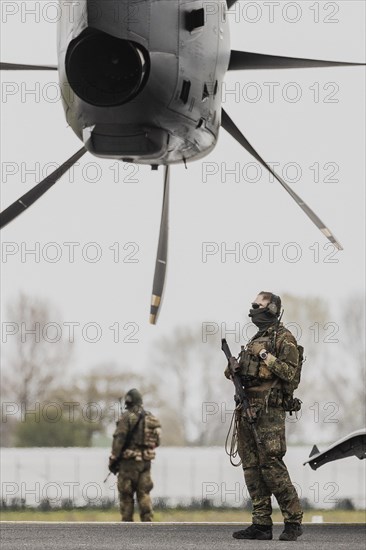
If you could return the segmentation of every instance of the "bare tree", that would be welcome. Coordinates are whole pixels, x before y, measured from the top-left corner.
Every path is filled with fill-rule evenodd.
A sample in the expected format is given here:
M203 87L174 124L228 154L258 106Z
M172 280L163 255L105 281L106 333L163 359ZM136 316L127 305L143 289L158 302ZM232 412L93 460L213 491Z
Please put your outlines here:
M342 307L342 316L340 336L340 346L337 369L326 373L325 385L329 394L340 409L334 426L336 437L342 437L348 433L365 426L366 417L365 378L365 296L357 294L349 297Z
M325 392L323 383L329 363L327 346L323 343L324 328L330 320L330 310L325 300L318 296L310 296L304 297L287 294L281 295L284 310L283 323L294 335L298 343L304 347L304 355L305 359L302 370L301 382L294 395L303 401L302 409L298 415L288 415L286 424L287 438L290 443L303 443L316 436L316 430L320 424L313 421L317 420L313 408L324 399Z
M46 399L49 393L59 382L64 375L64 371L70 360L72 349L72 345L64 335L59 316L47 301L20 293L18 300L9 306L7 318L3 323L3 330L7 330L7 356L4 361L2 372L2 392L3 398L11 399L20 404L26 409L36 402Z
M64 412L64 417L75 423L82 422L86 436L87 446L92 446L94 435L106 436L112 432L123 409L123 399L128 390L135 387L142 393L145 408L154 412L159 415L162 404L155 385L140 374L135 373L125 366L121 366L114 364L101 364L96 366L88 373L82 375L69 384L60 387L54 391L50 397L54 402L59 403Z
M223 444L229 425L232 410L234 406L232 384L223 377L225 362L220 350L220 338L218 334L208 338L207 344L202 342L201 330L181 327L176 329L170 337L165 337L158 342L152 355L154 368L161 392L180 420L184 444L193 444L204 445ZM328 304L318 296L302 297L290 295L282 295L285 312L283 323L292 331L298 342L304 346L306 359L303 369L301 384L295 394L303 401L303 409L299 414L297 420L294 415L288 418L287 426L288 442L293 443L303 443L314 439L320 432L325 433L324 428L315 416L315 406L324 406L324 397L328 402L333 399L330 389L326 384L327 376L331 373L333 366L329 358L330 353L326 338L326 332L331 316ZM331 439L335 429L330 423L327 427L327 438ZM233 346L232 352L237 353L237 349Z
M159 388L169 405L172 417L180 420L182 438L181 445L224 445L234 408L234 387L231 381L224 378L223 372L226 366L226 362L221 350L220 334L208 337L206 342L202 342L202 329L196 329L181 327L176 329L170 337L165 337L158 342L152 355L155 375L159 383ZM238 350L233 347L232 352L237 354ZM291 425L290 430L295 430Z
M220 340L218 334L204 343L202 339L202 328L195 329L184 327L178 327L171 336L162 338L156 345L152 355L155 375L162 395L168 404L172 427L179 426L181 437L181 444L188 445L195 445L223 444L228 425L226 412L231 406L233 391L230 382L226 381L223 375L223 371L226 365L220 349Z

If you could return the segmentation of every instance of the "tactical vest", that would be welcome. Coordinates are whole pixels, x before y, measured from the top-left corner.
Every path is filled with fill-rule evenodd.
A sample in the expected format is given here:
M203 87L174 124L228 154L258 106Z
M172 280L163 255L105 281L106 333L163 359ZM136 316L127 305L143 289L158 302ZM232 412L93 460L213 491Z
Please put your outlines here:
M244 387L249 388L255 386L260 386L264 381L269 380L277 381L276 387L271 388L269 396L269 403L275 406L281 406L290 413L300 411L302 401L292 395L299 385L301 377L302 366L304 362L304 348L296 343L298 352L298 362L294 378L290 381L279 380L275 375L268 370L264 362L257 356L250 354L250 345L252 341L258 342L262 343L264 349L276 356L279 351L284 338L291 333L282 326L276 331L269 335L254 338L244 350L243 346L239 359L239 363L241 367L240 374Z
M250 387L260 385L263 380L270 380L276 378L273 373L269 372L263 360L258 356L252 355L250 351L250 342L247 347L242 349L239 359L239 365L241 366L240 373L244 387ZM273 348L272 335L270 336L263 336L255 338L255 342L262 343L264 348L269 352L274 352Z

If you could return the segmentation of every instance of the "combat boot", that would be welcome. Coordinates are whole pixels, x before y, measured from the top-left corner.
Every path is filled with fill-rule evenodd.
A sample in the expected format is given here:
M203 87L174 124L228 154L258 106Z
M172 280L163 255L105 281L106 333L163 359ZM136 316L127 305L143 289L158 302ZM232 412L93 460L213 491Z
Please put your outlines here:
M288 541L296 541L298 537L302 535L303 534L303 530L300 524L296 523L286 522L285 525L284 530L281 534L279 538L279 540Z
M268 540L272 540L273 536L272 530L272 526L268 525L252 524L246 529L234 532L232 536L238 539L247 539Z

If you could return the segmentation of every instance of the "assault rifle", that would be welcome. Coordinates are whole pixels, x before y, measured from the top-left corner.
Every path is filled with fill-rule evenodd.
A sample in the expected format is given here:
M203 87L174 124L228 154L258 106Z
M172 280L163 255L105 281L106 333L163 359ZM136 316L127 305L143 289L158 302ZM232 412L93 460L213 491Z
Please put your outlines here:
M237 373L239 366L236 358L232 356L230 349L227 343L226 339L222 339L222 344L221 348L225 355L228 361L230 372L231 370L231 377L235 387L235 394L234 398L237 406L241 411L242 416L246 418L248 422L257 445L261 445L261 441L259 437L255 426L256 414L252 409L249 403L249 401L239 375Z

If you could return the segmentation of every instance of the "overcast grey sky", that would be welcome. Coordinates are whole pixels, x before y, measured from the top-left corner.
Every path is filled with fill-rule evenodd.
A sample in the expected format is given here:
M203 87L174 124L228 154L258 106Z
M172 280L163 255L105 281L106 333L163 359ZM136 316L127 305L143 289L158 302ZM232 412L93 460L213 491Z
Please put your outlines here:
M160 220L163 172L95 159L88 153L74 170L74 178L67 175L29 210L2 231L2 247L15 254L2 257L2 308L22 291L51 301L59 310L63 321L81 324L75 327L76 348L74 369L86 369L103 360L127 364L140 359L139 369L148 365L148 354L155 339L167 334L177 325L199 326L205 322L247 323L247 309L258 290L322 296L331 304L335 322L339 313L335 304L354 292L364 292L365 275L365 71L363 67L232 73L227 76L223 96L224 107L265 160L280 164L276 168L321 218L331 228L345 249L335 253L322 235L277 183L271 183L264 169L258 182L254 160L222 130L217 148L202 161L172 168L169 263L164 302L157 327L148 324L150 298ZM265 53L363 62L365 47L365 2L348 0L337 2L239 2L237 12L231 15L232 48ZM57 73L2 73L2 146L2 210L36 183L35 176L26 172L39 162L41 174L48 162L62 163L82 146L66 123L60 101L55 100ZM55 11L42 12L47 2L3 2L2 7L2 61L42 64L57 63ZM82 327L95 322L101 329L100 342L93 344L82 339ZM39 262L23 252L39 247ZM25 6L39 10L39 22L25 10ZM237 248L240 257L225 254L226 250ZM11 4L20 10L11 15L9 9ZM118 326L120 343L113 342ZM74 262L69 261L72 247L75 254ZM136 342L123 342L130 335ZM96 253L101 260L92 263ZM94 338L93 327L87 337ZM58 262L51 260L61 254Z

